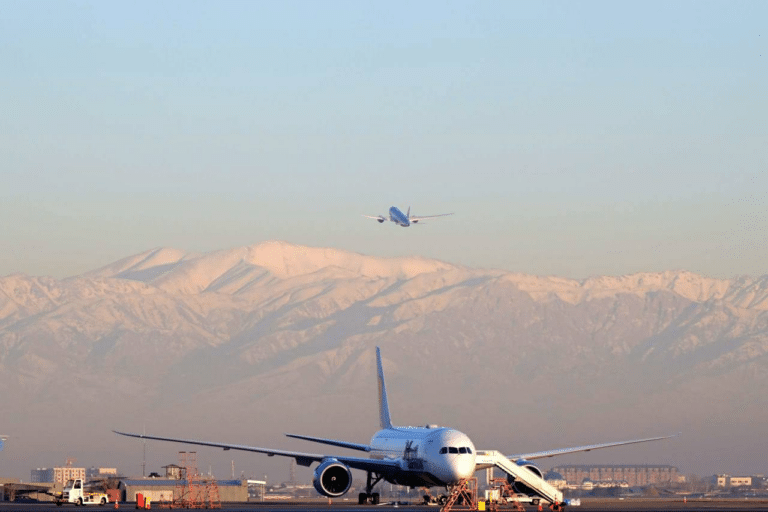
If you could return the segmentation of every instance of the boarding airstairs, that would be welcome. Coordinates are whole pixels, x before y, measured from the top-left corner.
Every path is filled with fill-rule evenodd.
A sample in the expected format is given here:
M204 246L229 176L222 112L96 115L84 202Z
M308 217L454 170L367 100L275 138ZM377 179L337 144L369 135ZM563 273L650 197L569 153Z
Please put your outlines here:
M510 475L517 481L528 487L538 494L541 498L551 503L554 509L561 509L563 502L563 494L536 474L525 467L518 465L498 451L478 451L476 454L476 466L496 467Z

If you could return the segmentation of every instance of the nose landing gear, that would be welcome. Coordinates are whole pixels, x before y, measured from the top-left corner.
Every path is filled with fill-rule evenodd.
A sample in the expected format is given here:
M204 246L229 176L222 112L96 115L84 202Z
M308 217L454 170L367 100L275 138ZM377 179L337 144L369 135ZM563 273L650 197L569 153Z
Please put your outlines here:
M459 483L449 488L449 495L445 503L441 503L441 512L450 512L455 505L461 505L467 507L471 510L477 510L477 479L473 477L468 479L463 480Z

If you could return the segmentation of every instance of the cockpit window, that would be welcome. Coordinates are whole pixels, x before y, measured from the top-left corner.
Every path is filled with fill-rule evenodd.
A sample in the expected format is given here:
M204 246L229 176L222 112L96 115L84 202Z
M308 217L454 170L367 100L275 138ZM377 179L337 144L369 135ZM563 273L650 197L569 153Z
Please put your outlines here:
M454 454L471 454L473 453L470 447L442 447L439 452L441 454L445 454L449 453Z

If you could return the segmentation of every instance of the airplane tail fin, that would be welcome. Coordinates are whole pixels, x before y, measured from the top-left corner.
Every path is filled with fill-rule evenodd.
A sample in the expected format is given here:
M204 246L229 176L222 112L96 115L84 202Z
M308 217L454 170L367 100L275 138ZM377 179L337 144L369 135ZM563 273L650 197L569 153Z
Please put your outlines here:
M406 215L407 218L410 218L410 207L409 205Z
M391 429L392 427L388 403L382 363L379 347L376 347L377 370L378 374L379 398L380 419L381 429Z

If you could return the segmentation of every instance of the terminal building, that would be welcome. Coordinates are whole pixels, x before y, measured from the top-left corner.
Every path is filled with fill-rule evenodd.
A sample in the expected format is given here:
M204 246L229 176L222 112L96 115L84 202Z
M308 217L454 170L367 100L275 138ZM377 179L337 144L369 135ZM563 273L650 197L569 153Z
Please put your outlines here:
M579 486L586 480L593 482L624 482L631 487L676 483L681 482L678 468L668 465L565 465L552 468L553 472L559 473L569 486Z

